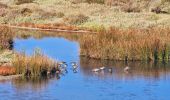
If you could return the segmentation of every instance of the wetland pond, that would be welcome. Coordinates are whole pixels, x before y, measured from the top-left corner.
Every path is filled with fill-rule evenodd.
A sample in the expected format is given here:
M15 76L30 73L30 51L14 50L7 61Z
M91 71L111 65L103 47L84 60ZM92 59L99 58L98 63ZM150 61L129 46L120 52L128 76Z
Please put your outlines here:
M78 42L68 40L64 38L60 37L48 37L48 36L40 39L36 39L32 37L26 39L16 38L14 40L14 50L19 52L24 51L27 55L31 55L35 48L40 48L43 53L48 56L54 59L67 62L68 64L73 61L77 62L79 66L77 74L72 72L70 64L68 67L68 73L64 75L60 76L60 79L56 78L46 79L33 78L29 79L19 79L4 81L0 81L0 100L60 100L169 100L170 98L170 63L155 63L133 62L129 62L128 64L131 68L131 72L125 73L123 70L126 65L124 62L119 62L103 60L87 59L89 58L81 57L79 55L79 46ZM98 68L103 66L113 68L113 72L109 73L105 72L95 73L91 71L94 68Z

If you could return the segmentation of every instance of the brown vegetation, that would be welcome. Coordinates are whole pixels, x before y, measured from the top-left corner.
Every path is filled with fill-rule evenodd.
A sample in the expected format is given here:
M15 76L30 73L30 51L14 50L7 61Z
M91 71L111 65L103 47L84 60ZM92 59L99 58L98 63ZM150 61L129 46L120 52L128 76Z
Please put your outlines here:
M0 75L7 76L8 75L12 75L16 74L16 71L14 67L8 66L0 66Z
M87 57L103 59L123 60L169 60L169 56L170 56L169 52L170 48L170 39L169 41L170 35L170 28L161 27L163 28L157 27L153 27L155 28L143 29L129 29L121 30L123 29L112 28L108 31L106 31L104 30L99 33L93 34L84 34L82 38L80 40L80 51L81 55L87 56Z
M49 58L45 56L40 53L38 52L40 51L35 51L34 55L33 56L29 56L29 57L24 54L16 54L13 60L13 66L15 67L17 75L18 74L22 74L26 76L46 76L48 71L50 71L54 68L57 68L57 63L51 59L49 59Z
M13 43L13 35L14 35L11 30L10 28L2 26L0 26L0 47L1 51L3 49L12 49Z
M72 25L81 24L87 21L89 17L82 14L77 14L79 15L72 15L64 18L64 22L66 22Z
M151 12L153 12L157 14L162 13L167 14L168 12L160 10L162 9L158 7L151 9Z

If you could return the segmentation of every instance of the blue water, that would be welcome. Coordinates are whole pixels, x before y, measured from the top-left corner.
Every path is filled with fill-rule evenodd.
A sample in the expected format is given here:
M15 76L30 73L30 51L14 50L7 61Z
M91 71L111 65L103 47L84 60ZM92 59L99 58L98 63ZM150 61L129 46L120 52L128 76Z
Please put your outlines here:
M127 65L122 62L104 61L89 59L79 58L79 44L68 40L63 38L51 37L45 37L47 38L37 39L32 38L24 39L15 39L14 49L19 52L24 50L26 54L29 55L33 54L33 50L36 48L40 48L43 52L45 54L54 59L61 61L71 62L72 61L76 61L79 65L78 73L73 73L69 66L68 70L68 74L63 76L59 79L54 78L45 80L12 80L0 82L0 100L43 100L170 100L170 74L169 63L164 65L160 64L140 64L139 62L135 62L129 63L130 68L131 66L132 72L128 73L123 72L123 68ZM95 73L91 72L91 69L102 66L111 67L113 68L113 73L102 72L100 73ZM149 66L145 68L145 66Z

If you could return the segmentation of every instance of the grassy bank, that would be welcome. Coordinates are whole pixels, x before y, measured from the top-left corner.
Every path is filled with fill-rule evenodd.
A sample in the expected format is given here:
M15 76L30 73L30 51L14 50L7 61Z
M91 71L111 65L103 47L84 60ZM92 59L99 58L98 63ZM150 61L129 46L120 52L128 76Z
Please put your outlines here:
M142 29L125 29L125 30L114 28L109 29L111 30L106 31L104 30L99 33L95 34L85 34L81 37L80 42L80 54L88 57L95 58L104 59L123 60L161 60L159 61L165 60L169 60L170 40L169 41L170 35L170 28L162 27L152 27L154 28Z

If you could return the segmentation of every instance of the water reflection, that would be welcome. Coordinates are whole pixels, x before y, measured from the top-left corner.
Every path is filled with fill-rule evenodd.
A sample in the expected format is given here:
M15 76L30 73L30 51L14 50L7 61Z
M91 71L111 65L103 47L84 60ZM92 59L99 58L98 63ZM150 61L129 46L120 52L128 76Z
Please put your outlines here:
M47 85L49 80L48 79L44 77L45 78L35 77L29 78L23 77L22 78L18 78L18 79L12 81L12 83L18 91L19 90L31 89L35 91L39 91L45 89Z
M101 72L96 74L101 78L103 77L110 76L110 77L114 76L114 78L120 79L124 79L125 77L129 79L138 78L143 77L143 78L159 80L161 78L167 78L169 77L166 77L170 75L170 62L166 63L158 62L157 63L151 62L130 62L126 63L122 61L114 61L104 60L90 59L85 57L81 57L80 60L81 69L84 75L89 76L89 77L94 74L90 71L94 68L99 68L103 66L106 66L108 68L113 68L113 73L111 74L107 72L108 73ZM128 65L130 68L130 69L129 73L124 72L124 67Z

